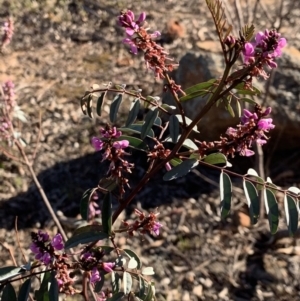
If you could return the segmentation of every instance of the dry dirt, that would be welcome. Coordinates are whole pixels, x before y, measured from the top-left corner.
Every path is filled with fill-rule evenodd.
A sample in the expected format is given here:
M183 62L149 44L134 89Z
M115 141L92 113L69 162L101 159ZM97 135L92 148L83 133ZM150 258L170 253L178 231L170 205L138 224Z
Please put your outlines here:
M163 83L153 79L153 74L145 69L142 55L132 56L121 42L124 33L116 25L115 19L121 9L127 8L134 10L137 14L143 10L147 12L150 27L166 33L174 32L180 36L164 34L164 46L177 61L188 51L201 48L208 50L215 44L214 28L203 0L161 1L94 1L90 0L74 1L53 0L43 1L4 1L0 11L0 21L4 21L9 13L13 16L15 23L15 34L12 42L0 58L0 83L10 78L15 83L18 103L27 115L29 122L20 126L28 145L28 153L30 157L39 138L34 167L54 209L62 212L62 222L70 234L79 211L79 201L83 191L96 185L104 169L99 166L100 155L94 153L89 141L97 132L100 124L106 123L108 107L104 107L105 113L99 119L91 120L82 114L78 100L93 83L102 84L111 81L143 89L143 95L161 95ZM273 238L269 233L266 220L261 220L257 226L249 226L249 218L244 209L245 199L238 180L232 179L236 185L232 214L223 222L219 216L218 174L209 170L199 170L176 182L162 183L158 176L138 196L135 203L145 208L158 208L163 226L160 236L128 239L119 238L120 247L130 246L142 256L143 265L154 265L158 300L178 301L215 300L277 300L281 301L300 300L299 274L300 270L300 240L286 236L283 217L280 223L280 233ZM26 257L32 256L28 250L30 231L41 227L52 232L56 230L25 168L0 156L0 242L1 266L12 263L7 247L12 249L19 265L24 263L15 238L14 223L17 214L20 241ZM224 1L229 18L236 25L254 19L256 27L264 29L266 25L280 26L289 39L290 44L299 47L299 37L297 1L281 1L285 4L280 8L280 1L240 1ZM289 9L291 2L295 6L281 24L276 15ZM136 170L133 181L137 181L146 166L140 165ZM42 131L39 137L39 113L42 120ZM128 210L127 219L132 213ZM254 11L256 2L260 3Z

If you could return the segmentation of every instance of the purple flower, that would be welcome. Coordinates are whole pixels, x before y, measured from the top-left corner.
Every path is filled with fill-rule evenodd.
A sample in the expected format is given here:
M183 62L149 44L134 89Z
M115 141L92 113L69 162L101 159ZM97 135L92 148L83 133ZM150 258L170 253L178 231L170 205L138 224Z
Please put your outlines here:
M111 262L103 262L103 269L108 273L112 272L115 265L115 263Z
M101 280L101 277L99 272L97 268L95 267L94 267L91 273L90 282L93 284L97 283L96 282Z
M45 264L46 265L48 265L50 263L51 259L51 255L49 253L45 252L39 260Z
M100 128L100 134L103 136L101 137L108 138L117 138L121 136L122 134L122 132L117 130L116 127L114 127L112 128L107 130L102 128L101 130Z
M258 121L257 125L259 130L265 131L269 131L270 129L274 129L276 125L272 124L272 118L265 118L267 119L262 119Z
M287 42L285 38L280 38L278 42L278 44L275 50L274 51L274 57L276 57L281 56L282 52L282 48L286 46L287 44Z
M155 222L152 228L153 233L158 236L159 235L159 231L162 226L162 224L158 222Z
M38 232L38 240L44 242L48 242L49 240L49 234L45 232L42 232L40 229Z
M64 247L63 239L60 233L56 234L53 238L51 242L51 244L55 250L62 250Z
M129 145L129 141L127 140L119 140L121 141L116 141L113 143L113 147L115 147L117 149L123 149L128 147Z
M82 257L83 260L88 261L93 259L92 254L93 253L87 252L83 254Z
M102 150L103 146L104 146L104 142L100 139L96 137L93 137L91 141L92 144L96 151L98 151Z

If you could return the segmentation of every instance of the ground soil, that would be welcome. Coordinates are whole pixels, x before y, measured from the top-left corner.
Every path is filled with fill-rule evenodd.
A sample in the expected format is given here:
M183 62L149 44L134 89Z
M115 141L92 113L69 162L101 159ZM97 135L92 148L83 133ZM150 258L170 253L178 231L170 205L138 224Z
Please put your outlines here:
M140 88L144 95L161 96L163 89L163 82L155 81L152 73L145 68L142 53L134 57L122 43L123 32L116 24L115 19L121 9L128 8L136 12L147 11L149 27L164 32L162 43L176 62L188 51L195 51L200 47L209 51L217 39L204 0L160 1L95 1L90 0L66 1L19 1L4 1L0 11L0 20L4 21L9 14L13 16L15 24L15 36L0 58L0 82L10 79L15 83L18 104L28 117L28 123L20 126L27 145L28 153L30 158L36 148L34 167L55 211L60 212L60 218L69 235L78 223L79 201L84 190L95 186L105 170L100 165L100 155L94 152L90 144L90 138L97 133L100 125L108 121L108 105L104 106L102 117L92 120L82 114L80 107L80 97L95 83L101 85L111 81L118 84L126 84L135 89ZM119 247L131 246L141 257L144 265L153 266L156 273L154 277L158 300L194 300L277 300L281 301L300 300L299 272L300 268L300 250L299 239L287 236L284 218L280 219L280 230L277 236L270 236L265 218L254 226L250 226L243 192L237 179L233 179L235 186L232 212L226 220L220 220L218 185L218 173L204 169L200 169L175 182L162 183L160 175L153 179L148 187L141 191L133 204L148 210L158 209L163 227L160 235L118 239ZM30 231L42 228L53 233L57 231L25 167L0 156L0 255L1 266L13 264L8 249L12 250L18 264L24 264L14 229L16 214L18 217L18 236L26 258L33 258L28 250ZM258 29L264 29L268 25L280 27L295 47L299 47L296 1L284 1L281 9L278 1L225 1L228 16L235 26L253 19ZM134 174L133 184L139 179L145 168L136 155L137 168ZM281 21L278 13L287 11L292 2L295 8ZM132 218L132 207L124 214L123 218ZM295 186L299 185L298 179L288 178ZM282 196L278 196L282 208ZM120 109L126 112L126 105Z

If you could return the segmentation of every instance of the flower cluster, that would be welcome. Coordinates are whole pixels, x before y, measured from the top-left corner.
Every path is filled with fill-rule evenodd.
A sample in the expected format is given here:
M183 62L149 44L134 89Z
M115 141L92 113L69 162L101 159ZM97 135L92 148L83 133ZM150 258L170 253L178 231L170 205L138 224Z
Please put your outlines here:
M83 269L87 271L90 271L90 282L93 284L101 280L101 271L108 273L112 272L114 267L115 267L115 263L111 262L105 262L101 259L105 256L105 251L100 248L102 247L95 247L89 250L83 250L83 251L80 257L80 263Z
M272 69L277 67L277 64L274 59L282 55L282 49L286 46L287 42L285 38L282 38L280 34L275 31L277 30L267 30L266 28L265 32L258 32L255 37L255 41L250 43L248 42L244 44L243 53L243 60L245 65L249 65L254 64L253 69L250 74L253 76L260 76L265 79L269 77L263 69L265 65Z
M3 32L3 34L0 48L2 48L9 44L11 41L13 35L14 29L14 27L13 22L11 18L9 18L8 21L5 22L2 28Z
M31 246L30 244L30 249L35 255L35 259L40 260L43 264L47 265L54 259L55 255L55 251L59 251L63 249L64 245L62 237L59 233L54 236L52 240L51 241L49 236L46 232L38 231L38 233L31 232L32 242Z
M251 147L254 141L260 145L266 144L268 139L266 135L269 131L269 130L274 129L275 125L271 122L274 121L270 118L264 118L271 113L271 107L267 108L263 113L258 105L253 113L245 109L244 108L244 113L241 119L241 124L235 128L229 127L226 132L226 133L229 138L229 143L227 138L223 138L222 148L222 152L227 155L235 152L239 152L240 156L250 156L254 155L254 151L250 150Z
M97 151L102 150L104 151L102 158L102 161L106 160L110 161L110 165L108 169L108 173L109 177L117 180L120 185L120 192L121 194L125 193L124 185L128 185L128 179L124 178L124 173L131 173L131 169L135 166L131 163L124 159L124 155L130 155L123 150L129 146L129 140L120 140L114 141L122 135L121 131L117 131L116 127L111 127L107 125L105 129L101 129L100 132L101 138L95 137L92 138L92 144Z
M138 220L137 220L132 223L126 222L128 221L123 221L123 225L125 226L127 232L132 236L133 236L135 231L140 231L138 232L142 234L149 233L154 234L158 236L159 235L159 231L162 226L162 224L157 221L157 216L160 214L151 212L147 217L144 213L137 209L135 209L135 213L138 217Z
M157 44L153 39L154 39L161 35L159 31L155 31L153 34L148 34L147 30L140 25L145 21L146 15L145 13L141 13L137 21L134 21L135 17L133 12L129 10L121 13L118 19L118 24L125 28L126 33L127 37L122 42L130 46L132 53L137 54L139 48L144 52L144 56L146 67L154 72L156 78L165 78L164 72L172 71L177 64L166 62L173 60L167 56L168 54L163 47Z

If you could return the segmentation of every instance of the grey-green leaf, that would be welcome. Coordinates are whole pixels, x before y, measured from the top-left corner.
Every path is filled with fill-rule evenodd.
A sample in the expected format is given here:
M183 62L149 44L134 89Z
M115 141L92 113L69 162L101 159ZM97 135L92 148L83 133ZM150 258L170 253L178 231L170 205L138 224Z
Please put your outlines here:
M103 105L105 94L106 96L106 92L102 92L98 98L97 100L96 111L97 115L100 116L101 116L102 105Z
M26 269L22 267L8 266L6 267L0 268L0 282L1 282L19 275L25 273L26 271Z
M3 292L1 300L6 301L17 301L17 299L15 291L12 285L10 284L12 283L7 283L3 290Z
M111 235L112 221L112 198L111 193L107 193L103 200L101 213L102 215L102 220L103 232L109 234L107 235Z
M65 244L65 249L73 248L74 247L80 244L85 244L96 241L106 239L108 238L108 234L103 232L103 227L99 225L89 225L76 229L73 234L73 235L70 239L69 238Z
M89 212L89 203L92 196L97 189L98 188L90 188L92 189L87 189L83 194L82 199L81 197L80 208L80 213L82 217L83 220L88 220Z
M187 95L181 97L179 101L184 102L197 97L205 95L209 93L209 88L213 85L216 80L214 79L212 79L206 82L200 83L186 89L185 92Z
M115 123L117 119L117 115L121 102L122 102L123 94L120 94L116 95L111 104L110 109L110 115L109 113L110 121L113 123Z
M139 113L140 109L140 99L138 98L132 102L128 115L127 120L125 126L127 127L131 125L136 119Z
M268 219L271 233L274 234L277 232L279 221L279 213L278 204L275 197L274 193L269 189L264 189L264 197L266 212L268 216Z
M198 160L194 159L189 159L182 162L182 163L176 166L169 171L163 176L163 180L165 181L169 181L185 175L188 173L199 164Z
M176 143L179 135L179 131L180 127L178 119L175 115L171 115L169 121L169 126L170 136L172 140L173 143Z
M243 183L244 190L246 198L248 203L250 214L251 222L252 224L256 224L258 220L260 209L260 202L259 198L258 193L255 187L250 181L244 180Z
M138 269L142 268L141 267L141 261L139 257L136 253L129 249L123 249L123 250L129 258L134 257L137 262L138 265L137 266Z
M124 133L129 133L129 134L133 133L140 134L142 129L143 124L131 124L130 126L123 128L121 128L117 129ZM151 128L147 135L148 136L152 138L154 137L154 133L152 129Z
M220 177L220 186L221 206L221 217L224 218L229 214L231 208L232 190L232 184L230 178L227 174L222 171Z
M52 301L58 301L59 299L59 289L57 279L55 278L56 274L56 271L52 271L51 274L50 281L49 298Z
M179 114L178 114L174 116L178 117L177 118L179 122L179 123L183 124L183 119L181 115ZM185 121L187 125L189 125L194 121L189 118L185 116ZM197 126L196 124L193 128L193 131L199 133Z
M121 282L120 275L117 273L113 271L112 273L111 271L111 277L112 289L113 293L118 293L120 290L120 286Z
M124 293L127 294L131 291L133 280L132 282L132 278L131 275L127 272L125 271L123 274L123 285Z
M141 130L141 137L142 139L146 138L146 137L149 133L150 132L153 125L158 115L158 109L156 108L152 110L149 110L145 117L145 123L142 125Z
M290 235L294 235L296 233L298 226L298 209L296 205L296 202L294 198L286 194L284 196L284 205L286 216L287 223L289 232Z
M28 278L22 285L20 288L18 296L18 301L27 301L28 299L29 294L30 292L31 282L31 278Z

